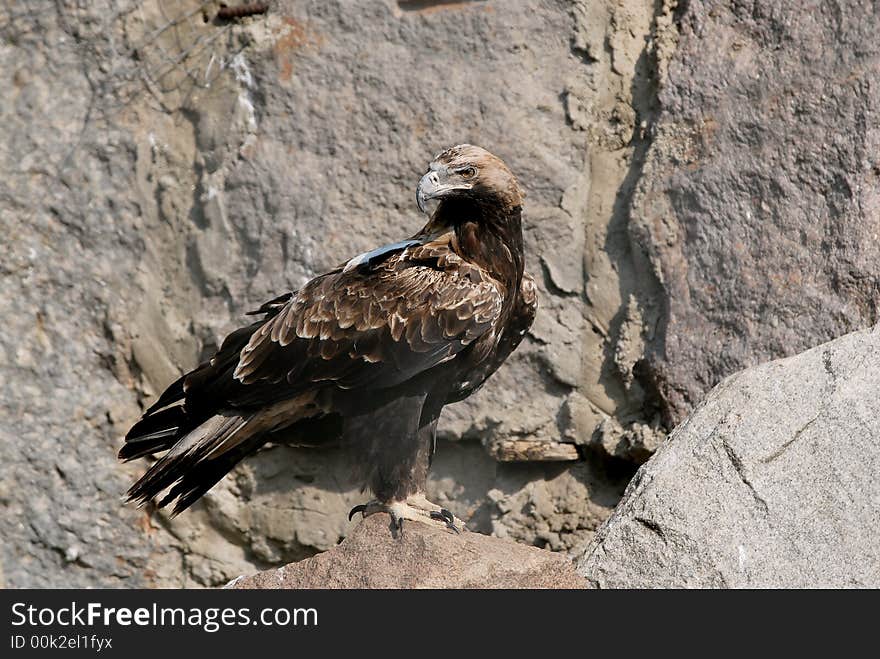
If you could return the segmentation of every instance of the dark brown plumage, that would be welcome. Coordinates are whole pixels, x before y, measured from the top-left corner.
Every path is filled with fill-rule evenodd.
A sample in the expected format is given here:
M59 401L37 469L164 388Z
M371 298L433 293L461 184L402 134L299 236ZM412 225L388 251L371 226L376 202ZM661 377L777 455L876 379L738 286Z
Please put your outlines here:
M481 148L462 144L438 155L419 184L416 201L431 219L413 238L368 252L308 282L301 290L275 298L255 311L265 318L229 334L214 357L171 385L127 435L119 456L123 461L166 451L130 489L127 498L144 503L163 493L159 507L173 502L175 515L193 503L241 460L280 433L306 446L343 441L360 453L364 481L377 499L357 509L366 514L386 509L398 525L404 518L434 520L454 527L455 519L423 496L439 413L445 404L461 400L477 390L514 350L534 320L537 287L523 269L522 194L515 178L501 160Z

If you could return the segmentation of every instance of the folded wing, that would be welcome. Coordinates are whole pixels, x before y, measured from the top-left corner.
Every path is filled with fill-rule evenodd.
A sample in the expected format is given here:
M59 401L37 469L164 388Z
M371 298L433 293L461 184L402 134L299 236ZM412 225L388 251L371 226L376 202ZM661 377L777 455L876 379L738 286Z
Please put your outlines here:
M408 246L379 263L340 269L311 281L255 332L241 352L233 378L245 386L234 404L248 404L248 390L261 391L268 385L284 388L292 395L321 383L332 383L344 389L393 387L451 358L496 325L502 310L503 292L498 283L438 244Z

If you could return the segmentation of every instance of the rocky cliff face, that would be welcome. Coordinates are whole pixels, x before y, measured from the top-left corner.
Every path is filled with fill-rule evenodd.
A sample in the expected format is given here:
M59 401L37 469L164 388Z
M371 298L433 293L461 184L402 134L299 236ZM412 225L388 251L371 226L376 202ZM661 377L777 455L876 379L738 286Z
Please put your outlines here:
M824 4L814 12L795 2L701 3L588 1L350 2L277 0L266 14L235 21L217 20L215 1L109 0L93 3L41 1L0 9L0 70L7 93L0 102L0 311L5 327L0 339L0 531L4 541L0 581L7 586L213 585L331 548L352 529L344 514L364 497L346 481L346 456L274 446L235 471L194 510L178 518L120 507L118 497L143 465L116 465L121 435L162 388L204 356L254 307L350 256L418 229L412 190L427 161L444 145L471 140L500 154L527 189L526 228L528 267L539 279L542 310L523 346L478 395L444 412L441 445L428 493L480 531L579 556L618 501L630 477L678 420L720 379L745 365L798 351L877 320L878 108L876 4Z
M678 423L722 376L772 358L794 354L846 333L877 323L880 300L880 112L880 43L874 36L880 23L878 2L817 3L759 2L688 2L679 22L679 42L659 97L660 111L634 200L630 232L658 278L653 299L660 301L654 332L648 339L643 367L648 380L655 383L668 424Z

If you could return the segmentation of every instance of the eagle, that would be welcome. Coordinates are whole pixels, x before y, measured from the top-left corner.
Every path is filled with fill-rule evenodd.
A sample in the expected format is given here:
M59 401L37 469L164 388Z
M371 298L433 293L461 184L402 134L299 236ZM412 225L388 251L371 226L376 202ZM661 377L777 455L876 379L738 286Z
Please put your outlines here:
M520 343L535 318L537 300L535 280L525 272L522 221L523 191L505 162L482 148L463 143L437 154L417 185L417 208L428 217L426 225L411 237L364 253L249 312L262 318L227 335L213 357L173 382L128 432L118 457L124 461L163 453L129 489L125 500L162 507L173 503L172 515L177 515L202 496L242 460L270 441L312 447L341 443L356 452L357 477L374 499L353 509L349 515L388 512L392 531L402 531L404 520L416 520L459 531L465 524L425 497L427 475L436 445L437 422L444 406L464 399L479 389Z

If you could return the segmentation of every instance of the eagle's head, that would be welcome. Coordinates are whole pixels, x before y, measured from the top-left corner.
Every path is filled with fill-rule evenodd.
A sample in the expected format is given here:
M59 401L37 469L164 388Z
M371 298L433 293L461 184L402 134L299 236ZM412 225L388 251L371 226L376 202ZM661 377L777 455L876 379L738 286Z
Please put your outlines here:
M523 194L514 176L502 160L482 148L467 144L462 144L450 148L437 155L430 164L427 173L420 179L416 196L419 209L432 217L442 201L458 199L490 204L511 210L522 206Z

